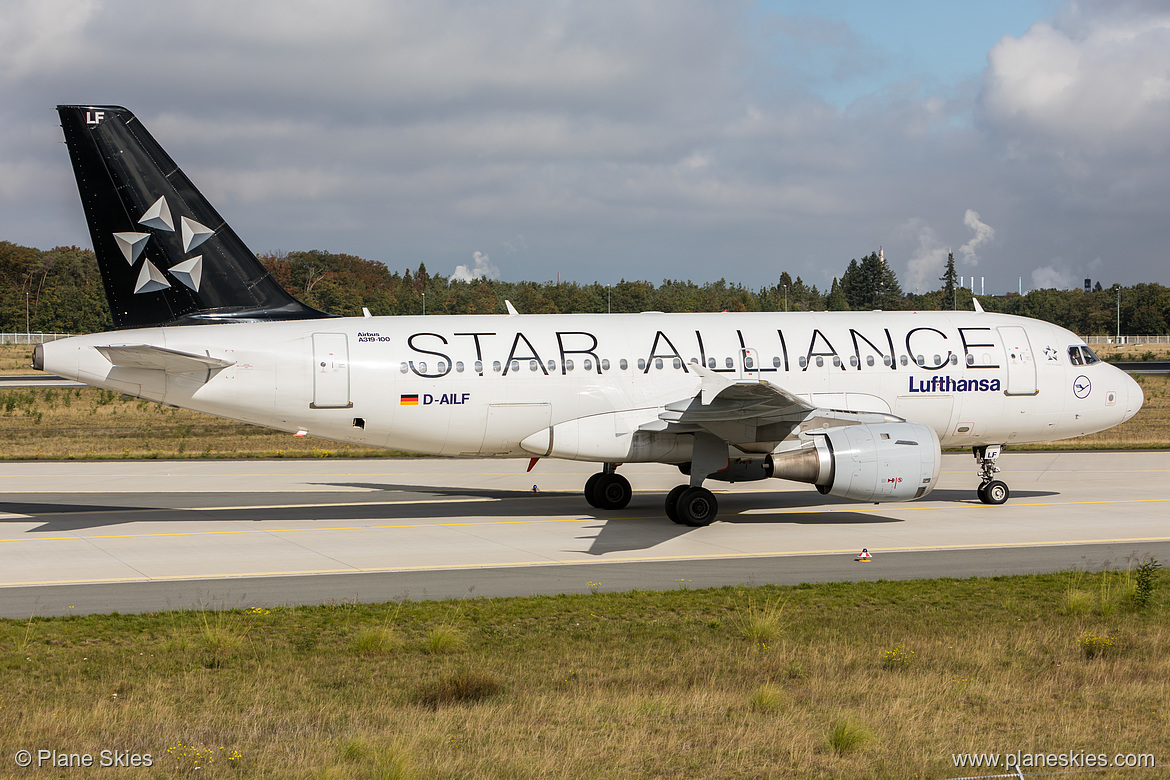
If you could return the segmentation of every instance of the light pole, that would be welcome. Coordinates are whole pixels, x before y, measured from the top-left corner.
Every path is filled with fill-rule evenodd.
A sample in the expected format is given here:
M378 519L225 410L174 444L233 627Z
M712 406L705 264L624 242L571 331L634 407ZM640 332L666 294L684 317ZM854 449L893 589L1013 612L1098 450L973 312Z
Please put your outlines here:
M784 285L785 305L785 312L788 312L788 285L786 284Z
M422 315L425 316L426 310L426 295L424 291L422 294Z
M1119 283L1116 287L1117 301L1116 307L1117 339L1117 344L1121 345L1120 322L1120 297L1121 287Z
M30 330L29 307L29 293L30 292L26 291L26 337L30 338Z

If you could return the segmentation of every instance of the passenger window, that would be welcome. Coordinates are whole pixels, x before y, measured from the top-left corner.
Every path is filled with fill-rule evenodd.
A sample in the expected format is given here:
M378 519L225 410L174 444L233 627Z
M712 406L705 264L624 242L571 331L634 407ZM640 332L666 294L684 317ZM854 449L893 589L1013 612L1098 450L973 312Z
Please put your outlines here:
M745 366L748 370L754 368L754 359L750 356L745 356Z
M873 356L871 355L866 357L866 362L867 366L871 367L875 365L875 361Z
M799 359L799 364L801 368L805 368L807 365L807 361L806 357L802 356Z
M908 358L905 354L900 357L900 362L903 367L907 366L908 364Z
M1068 347L1068 352L1071 364L1074 365L1079 366L1083 364L1083 362L1079 346L1073 346Z
M457 373L462 373L464 370L464 363L461 361L457 361L455 364L455 369Z
M660 370L663 368L663 362L661 358L656 358L654 365L655 369Z
M574 363L572 359L566 359L564 362L564 366L565 370L570 372L574 370Z
M443 361L439 361L437 365L437 371L440 373L445 373L447 369L447 364Z
M619 368L624 371L628 369L628 364L627 360L623 358L619 362Z
M816 360L816 364L818 368L822 367L824 366L824 362L822 357L817 355Z
M711 370L716 368L716 360L713 358L709 358L708 361L708 366Z
M937 353L933 357L933 365L938 366L943 365L943 359Z
M500 361L493 361L493 369L497 374L502 370L502 366Z
M607 359L602 359L601 363L601 367L603 371L610 371L610 361Z
M553 373L556 369L556 363L552 360L547 360L547 366L548 372Z
M519 371L519 364L518 360L512 360L510 364L510 371L515 372Z
M682 369L682 360L679 358L673 358L673 367L676 369Z
M953 353L951 353L949 361L951 365L958 365L958 356Z
M966 364L969 366L973 366L975 361L974 355L969 353L966 356Z
M482 361L476 360L474 364L474 368L476 373L482 374L484 369Z
M425 361L420 361L418 364L418 369L419 373L427 373L427 365Z
M732 357L727 357L725 360L725 367L730 369L734 367L734 363Z
M833 359L833 364L836 368L841 366L841 360L838 356L834 356Z
M400 372L404 374L408 373L409 369L408 363L402 362L400 365Z
M780 368L781 366L781 361L780 357L777 356L773 358L773 367L776 368Z
M638 370L642 371L646 371L646 360L639 358L637 362Z
M537 360L533 359L530 362L530 371L534 372L539 370L539 365Z
M916 362L918 366L923 367L925 366L925 359L923 355L916 355Z
M592 371L592 363L591 359L587 358L583 360L583 366L584 370L588 371Z

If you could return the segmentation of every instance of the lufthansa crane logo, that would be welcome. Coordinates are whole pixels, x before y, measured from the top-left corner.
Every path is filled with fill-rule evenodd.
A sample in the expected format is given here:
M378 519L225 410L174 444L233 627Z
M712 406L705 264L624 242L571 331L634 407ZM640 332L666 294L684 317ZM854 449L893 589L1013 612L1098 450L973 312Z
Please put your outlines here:
M1072 387L1075 396L1079 399L1084 399L1091 393L1091 381L1085 376L1080 374L1074 381Z

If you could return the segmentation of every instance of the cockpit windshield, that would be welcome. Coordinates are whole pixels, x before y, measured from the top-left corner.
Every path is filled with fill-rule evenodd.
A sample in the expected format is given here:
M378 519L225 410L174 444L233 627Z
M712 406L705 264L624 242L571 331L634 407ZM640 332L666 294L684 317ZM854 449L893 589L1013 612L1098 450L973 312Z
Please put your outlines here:
M1072 365L1090 365L1101 362L1099 357L1088 347L1083 345L1073 345L1068 348L1069 358Z

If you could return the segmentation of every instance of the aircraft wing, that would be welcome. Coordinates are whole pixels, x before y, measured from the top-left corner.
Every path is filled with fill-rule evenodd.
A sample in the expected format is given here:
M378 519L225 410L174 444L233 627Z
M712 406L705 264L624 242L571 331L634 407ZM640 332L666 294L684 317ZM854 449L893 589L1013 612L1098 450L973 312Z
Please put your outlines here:
M206 372L217 371L235 364L234 362L211 357L207 355L198 355L151 345L134 345L104 346L94 347L115 367L159 370L172 374Z
M828 427L857 424L896 421L902 419L888 414L821 408L764 379L732 379L697 364L689 364L688 369L701 376L702 382L699 392L694 396L666 404L657 421L643 426L643 430L669 430L680 433L704 430L741 447L755 443L777 442L786 438L802 423L809 427Z

